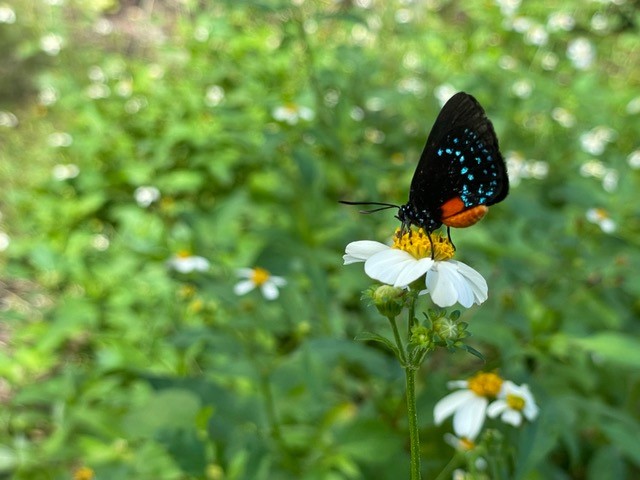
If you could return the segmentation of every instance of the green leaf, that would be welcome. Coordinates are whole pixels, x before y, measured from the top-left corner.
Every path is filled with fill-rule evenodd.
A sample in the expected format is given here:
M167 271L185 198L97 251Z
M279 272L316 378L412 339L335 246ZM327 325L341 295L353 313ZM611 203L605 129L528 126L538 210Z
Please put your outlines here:
M381 335L371 332L362 332L356 336L354 340L363 341L373 341L381 343L393 352L399 359L399 351L398 347L385 337Z
M475 356L482 361L485 362L485 359L481 352L480 352L474 348L468 345L465 344L459 347L460 348Z
M637 369L640 368L640 341L628 335L612 332L604 332L592 336L579 339L574 339L572 343L596 355L605 361L615 363L621 366Z

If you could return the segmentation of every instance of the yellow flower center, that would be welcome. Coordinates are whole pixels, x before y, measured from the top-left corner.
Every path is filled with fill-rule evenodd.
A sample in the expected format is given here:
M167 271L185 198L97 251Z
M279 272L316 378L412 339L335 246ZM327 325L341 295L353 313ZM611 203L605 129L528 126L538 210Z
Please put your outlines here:
M469 451L475 448L475 443L471 440L465 437L463 437L459 439L459 445L460 449L465 451Z
M503 381L497 374L491 373L479 373L468 380L468 388L479 396L486 397L495 397L500 391Z
M431 243L427 234L421 228L417 230L410 230L401 235L400 229L397 229L393 239L393 243L392 248L400 249L407 252L417 259L426 258L431 258ZM431 233L431 240L433 244L434 253L433 258L438 261L446 261L454 256L454 248L447 238L438 233Z
M95 477L95 473L94 472L91 468L85 466L78 468L73 474L73 480L91 480Z
M525 401L522 397L512 394L507 394L506 397L506 402L509 407L514 410L521 411L524 409L525 405Z
M181 259L183 259L191 257L191 252L188 250L181 250L177 252L176 256Z
M255 267L251 277L251 281L257 286L264 284L270 277L269 271L259 267Z

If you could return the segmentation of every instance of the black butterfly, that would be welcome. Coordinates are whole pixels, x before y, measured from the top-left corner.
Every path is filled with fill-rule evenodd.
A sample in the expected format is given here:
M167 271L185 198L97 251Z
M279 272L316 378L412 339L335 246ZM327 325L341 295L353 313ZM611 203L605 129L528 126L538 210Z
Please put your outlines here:
M443 224L449 227L463 228L475 224L487 213L488 207L501 201L507 196L509 187L506 167L498 145L498 141L492 124L476 99L467 93L458 92L445 104L433 125L412 180L408 202L401 206L377 202L340 202L348 204L382 205L384 207L365 212L369 213L389 208L399 208L397 217L402 223L402 231L408 230L411 225L423 228L428 235Z

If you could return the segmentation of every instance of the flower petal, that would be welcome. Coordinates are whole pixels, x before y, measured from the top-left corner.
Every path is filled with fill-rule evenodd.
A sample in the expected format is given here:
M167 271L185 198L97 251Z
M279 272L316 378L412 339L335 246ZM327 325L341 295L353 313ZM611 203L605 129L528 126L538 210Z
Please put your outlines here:
M403 287L408 285L422 276L431 269L435 262L430 258L421 258L423 259L418 259L414 262L408 263L405 267L399 274L394 284L395 287Z
M492 402L487 408L487 416L491 418L495 418L503 412L508 408L506 401L499 399Z
M286 279L282 277L278 276L271 275L269 278L269 282L270 281L275 285L279 287L285 286L287 283Z
M251 268L240 268L235 271L237 276L241 278L251 278L254 270Z
M449 266L444 262L439 262L436 266L427 272L426 279L426 285L432 299L439 307L450 307L458 301L458 292L455 285L452 280L454 276Z
M365 240L363 241L356 241L348 244L345 249L345 254L343 257L344 265L360 262L364 262L376 253L390 248L390 247L379 242Z
M279 297L279 293L278 289L276 285L269 280L261 285L261 291L264 297L268 300L273 300Z
M255 288L255 283L250 280L245 280L238 283L234 286L234 293L237 295L243 295L249 292Z
M437 426L441 423L459 409L467 402L472 401L475 394L469 390L459 390L444 397L439 401L437 403L434 408L434 420Z
M518 427L521 425L522 420L522 416L520 412L512 409L508 409L504 411L501 417L501 420L506 423Z
M370 257L365 263L365 273L370 277L383 283L390 285L394 285L400 274L404 269L409 267L418 261L413 256L406 252L398 249L387 248L387 249L379 252Z
M480 397L474 394L473 398L468 401L455 413L453 421L454 433L459 436L468 438L474 441L481 429L484 422L486 409L488 401L485 397Z
M455 261L450 261L456 264L459 273L467 280L475 298L475 303L479 305L488 299L488 287L486 281L481 274L471 267L461 262Z

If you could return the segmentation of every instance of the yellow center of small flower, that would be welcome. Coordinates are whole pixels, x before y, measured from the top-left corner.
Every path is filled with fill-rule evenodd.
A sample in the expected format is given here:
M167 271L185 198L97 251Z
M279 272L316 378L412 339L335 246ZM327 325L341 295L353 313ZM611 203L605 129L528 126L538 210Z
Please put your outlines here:
M90 468L85 466L78 468L73 474L73 480L90 480L94 479L95 475L94 471Z
M486 397L495 397L500 391L503 381L497 374L491 373L479 373L468 380L468 388L479 396Z
M459 446L461 450L467 451L471 450L475 447L475 443L471 440L465 437L463 437L459 439Z
M410 230L401 235L401 230L397 229L393 239L393 243L392 248L400 249L407 252L417 259L426 258L431 258L431 243L427 234L421 228L417 230ZM431 233L431 240L433 244L434 253L433 258L438 261L446 261L454 256L454 248L447 238L438 233Z
M177 252L176 256L181 259L183 259L191 257L191 252L188 250L181 250Z
M521 411L524 409L525 405L525 401L522 397L515 395L511 394L507 394L506 397L506 402L509 407L510 408L514 410Z
M255 285L259 286L265 283L270 277L269 271L259 267L255 267L252 272L251 280Z

